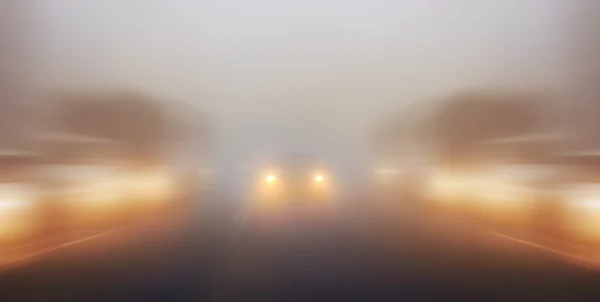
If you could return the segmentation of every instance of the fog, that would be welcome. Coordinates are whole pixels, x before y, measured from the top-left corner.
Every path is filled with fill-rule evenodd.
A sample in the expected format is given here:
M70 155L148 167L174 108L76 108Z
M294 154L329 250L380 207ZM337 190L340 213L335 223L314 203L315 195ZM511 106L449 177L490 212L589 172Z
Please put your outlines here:
M257 0L196 1L38 0L34 2L33 82L40 91L70 88L119 89L136 89L165 100L188 102L216 119L218 142L216 148L220 161L236 167L266 152L274 153L290 150L335 154L357 163L356 159L365 157L365 139L383 114L399 110L408 104L436 98L467 88L486 86L549 90L561 92L567 83L569 58L565 46L569 9L565 0L443 1L439 0L417 1L291 1Z
M600 294L600 256L600 164L599 39L600 1L592 0L6 0L0 6L0 112L0 296L12 301L65 300L122 300L279 301L282 297L314 301L349 300L388 301L427 296L459 300L487 300L482 296L529 301L566 301Z
M555 88L564 83L566 58L563 47L567 0L438 1L313 1L237 0L211 1L35 0L35 40L35 84L43 89L62 87L130 87L142 89L165 98L190 102L219 118L223 125L242 125L260 120L292 120L315 119L325 126L341 129L349 134L364 130L368 123L390 109L401 108L404 104L437 96L465 87L484 85L514 85Z

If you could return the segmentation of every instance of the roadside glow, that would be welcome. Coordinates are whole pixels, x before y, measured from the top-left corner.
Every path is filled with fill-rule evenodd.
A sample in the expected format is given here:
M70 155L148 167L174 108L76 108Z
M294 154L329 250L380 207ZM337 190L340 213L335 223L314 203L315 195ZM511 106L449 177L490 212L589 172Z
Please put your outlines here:
M30 205L30 204L25 201L11 200L3 200L1 201L0 202L0 211L21 209L25 208Z
M580 184L571 187L569 191L567 191L567 197L569 201L569 205L572 207L585 210L600 210L600 187L596 185Z
M318 175L316 176L315 176L314 180L317 182L323 182L324 178L323 175Z
M27 237L33 232L35 224L35 202L37 197L34 189L28 185L20 184L0 184L0 241L9 240Z
M433 198L434 201L441 202L460 202L466 200L472 191L472 186L473 180L467 175L463 173L450 172L442 171L438 171L431 175L428 181L427 189L424 193L428 195L429 198Z
M69 199L72 201L74 206L80 208L87 208L91 207L95 209L99 207L112 207L114 202L118 202L123 186L122 188L123 183L119 179L113 178L107 178L105 179L100 179L89 181L74 185L68 195Z
M142 172L138 174L134 174L132 180L133 181L132 185L133 193L140 200L162 202L168 201L170 197L172 197L176 190L175 186L173 182L173 177L166 171L157 170L153 171Z
M33 189L26 185L4 184L0 186L0 209L8 210L9 209L15 209L26 208L32 205L35 199L35 193Z
M576 190L568 203L569 207L565 209L565 215L567 230L570 236L580 240L591 241L596 242L600 241L600 222L598 218L600 215L600 200L597 186L587 186L581 185Z

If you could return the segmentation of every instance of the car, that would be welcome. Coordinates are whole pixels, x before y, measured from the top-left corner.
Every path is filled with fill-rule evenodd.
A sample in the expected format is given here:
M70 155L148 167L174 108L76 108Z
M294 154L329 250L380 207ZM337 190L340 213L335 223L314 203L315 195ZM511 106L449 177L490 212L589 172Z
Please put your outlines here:
M327 167L319 157L312 155L294 154L280 156L270 161L258 168L254 177L251 205L252 212L250 225L257 227L267 234L285 232L298 226L314 228L326 228L337 221L339 210L336 194L336 178L331 168Z
M290 155L281 157L266 165L258 174L255 189L255 197L259 203L270 206L298 204L311 204L328 203L333 201L334 193L334 178L330 170L325 167L315 156L305 155Z

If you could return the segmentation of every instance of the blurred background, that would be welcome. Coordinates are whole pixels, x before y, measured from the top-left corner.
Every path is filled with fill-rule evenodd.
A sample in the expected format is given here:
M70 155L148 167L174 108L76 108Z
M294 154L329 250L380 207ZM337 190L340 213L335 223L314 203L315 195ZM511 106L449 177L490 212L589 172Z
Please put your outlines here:
M590 301L599 293L600 243L600 71L600 2L589 0L401 0L323 0L319 1L265 0L87 0L5 0L0 3L0 294L9 301L141 301L390 300L485 299L543 301Z

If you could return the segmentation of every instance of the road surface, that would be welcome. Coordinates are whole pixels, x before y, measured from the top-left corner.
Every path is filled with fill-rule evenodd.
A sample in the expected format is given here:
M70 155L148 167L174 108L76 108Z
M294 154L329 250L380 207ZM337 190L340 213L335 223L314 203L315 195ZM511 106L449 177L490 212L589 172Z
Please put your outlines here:
M4 251L4 261L0 269L0 301L402 301L436 301L476 299L490 301L593 301L600 296L600 273L589 263L550 245L483 229L454 220L450 217L425 212L406 200L379 202L374 196L345 207L344 202L332 207L295 205L286 208L270 209L212 197L197 202L194 210L166 213L125 226L91 234L78 234L51 239L20 248L19 252Z

